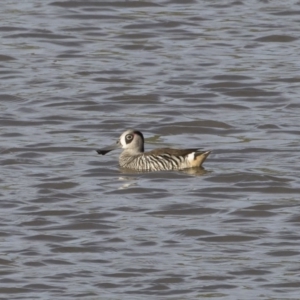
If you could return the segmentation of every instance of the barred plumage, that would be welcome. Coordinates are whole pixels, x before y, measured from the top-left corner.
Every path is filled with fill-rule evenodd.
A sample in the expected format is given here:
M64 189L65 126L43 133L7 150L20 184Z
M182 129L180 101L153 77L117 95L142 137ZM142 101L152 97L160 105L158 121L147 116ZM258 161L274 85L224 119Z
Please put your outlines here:
M148 152L144 152L144 137L140 131L132 130L126 130L121 136L115 145L103 149L97 150L98 153L103 155L111 151L116 148L120 147L124 149L119 158L120 167L132 169L139 171L150 171L173 170L178 170L196 167L201 167L201 166L210 153L210 151L199 151L199 149L172 149L168 148L156 149Z

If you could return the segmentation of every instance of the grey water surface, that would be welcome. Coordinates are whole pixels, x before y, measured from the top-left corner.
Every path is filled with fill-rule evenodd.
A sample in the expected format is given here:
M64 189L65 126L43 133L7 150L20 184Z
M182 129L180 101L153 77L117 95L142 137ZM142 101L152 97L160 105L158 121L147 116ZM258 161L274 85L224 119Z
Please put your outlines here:
M0 87L0 299L220 299L300 299L300 141L300 1L161 0L97 1L10 0L1 2L0 11ZM199 147L213 152L204 164L205 169L169 172L139 173L120 169L117 162L120 150L101 157L94 150L113 143L128 127L140 130L145 134L147 150L157 147Z

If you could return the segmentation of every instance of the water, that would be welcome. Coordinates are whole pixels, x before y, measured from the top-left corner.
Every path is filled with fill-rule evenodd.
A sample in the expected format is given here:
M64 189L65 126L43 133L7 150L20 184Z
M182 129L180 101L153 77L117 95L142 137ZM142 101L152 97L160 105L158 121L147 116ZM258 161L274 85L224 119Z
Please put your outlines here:
M1 167L0 192L1 256L0 299L230 299L299 299L299 222L299 84L300 80L299 1L167 1L12 1L1 4L0 101L0 163ZM177 172L137 173L120 170L117 163L118 151L99 157L94 150L113 143L126 128L137 128L145 134L148 149L159 147L200 147L213 151L205 163L205 170Z

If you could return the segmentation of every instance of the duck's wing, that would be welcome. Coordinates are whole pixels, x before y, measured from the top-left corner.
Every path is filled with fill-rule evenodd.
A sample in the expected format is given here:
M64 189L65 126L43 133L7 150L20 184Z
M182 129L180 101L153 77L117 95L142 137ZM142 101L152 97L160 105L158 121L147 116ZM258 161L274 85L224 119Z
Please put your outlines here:
M199 148L181 149L163 148L158 148L160 149L156 149L143 153L146 155L152 155L157 156L167 154L167 155L176 156L185 156L193 152L201 154L202 153Z

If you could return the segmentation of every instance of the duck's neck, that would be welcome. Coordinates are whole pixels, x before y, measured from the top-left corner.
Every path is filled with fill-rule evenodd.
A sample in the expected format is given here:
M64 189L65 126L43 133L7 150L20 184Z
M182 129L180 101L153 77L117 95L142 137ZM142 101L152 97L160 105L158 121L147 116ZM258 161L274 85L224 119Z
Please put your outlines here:
M143 152L135 150L134 151L131 149L126 149L120 154L119 158L119 162L122 167L129 167L139 156L143 155Z
M121 152L121 156L124 156L133 157L137 155L143 154L144 150L143 148L141 152L141 149L137 150L137 149L132 150L134 149L124 149L122 153Z

